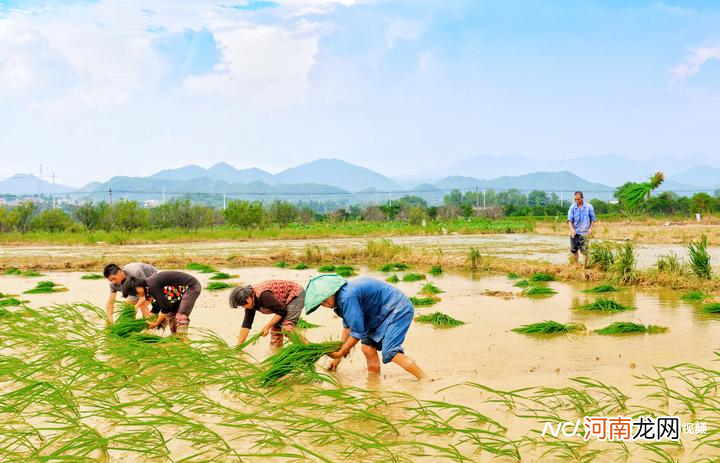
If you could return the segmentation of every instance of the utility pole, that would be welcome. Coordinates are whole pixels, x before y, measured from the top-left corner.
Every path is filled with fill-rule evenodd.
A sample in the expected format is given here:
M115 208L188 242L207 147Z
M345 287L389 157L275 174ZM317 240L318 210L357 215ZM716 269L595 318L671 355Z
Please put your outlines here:
M483 190L483 208L487 207L486 206L486 190Z
M479 187L477 186L475 187L476 195L476 207L480 208L479 207Z
M223 210L225 210L227 205L226 198L226 193L223 193Z

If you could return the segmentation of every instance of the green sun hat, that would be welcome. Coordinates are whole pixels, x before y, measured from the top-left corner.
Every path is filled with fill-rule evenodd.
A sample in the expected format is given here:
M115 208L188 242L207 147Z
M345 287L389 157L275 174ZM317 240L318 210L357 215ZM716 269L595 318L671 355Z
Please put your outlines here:
M313 312L328 298L333 295L343 286L347 283L347 280L336 274L324 274L312 278L306 285L304 303L305 311L308 315Z

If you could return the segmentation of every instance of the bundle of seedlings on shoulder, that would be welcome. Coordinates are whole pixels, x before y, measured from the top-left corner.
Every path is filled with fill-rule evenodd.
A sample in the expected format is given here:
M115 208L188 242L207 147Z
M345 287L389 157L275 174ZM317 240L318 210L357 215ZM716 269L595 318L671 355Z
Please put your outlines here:
M521 292L525 296L547 296L552 295L558 292L552 288L541 286L528 286Z
M708 313L720 313L720 303L708 303L703 306L703 311L707 312Z
M309 268L309 267L306 263L300 262L302 263L299 263L294 266L293 267L294 270L304 270Z
M523 288L530 286L530 282L527 280L522 280L518 281L513 285L514 287Z
M520 278L520 275L514 272L508 272L507 277L509 279L516 279Z
M217 281L212 281L214 282L209 282L206 288L207 290L214 291L226 289L236 286L236 284L229 283Z
M431 324L436 327L441 328L446 328L458 326L466 324L464 322L456 319L446 314L439 312L435 312L431 314L416 316L415 321L422 323L427 323Z
M689 291L681 296L680 299L686 301L695 301L699 302L704 301L707 297L707 296L704 292L700 291Z
M399 262L393 262L395 263L390 263L383 265L380 269L381 272L402 271L406 270L410 267L407 264Z
M690 258L690 262L689 264L691 272L699 278L704 279L710 279L712 271L710 264L710 256L707 250L707 236L703 234L698 242L691 241L688 247Z
M63 292L68 291L68 289L51 281L42 281L37 283L35 288L26 291L22 294L44 294L58 292Z
M300 318L296 324L296 328L301 329L310 329L319 327L320 325L313 324L309 322L302 318Z
M582 291L582 292L587 293L597 293L616 292L620 291L619 289L609 284L601 284L589 289L583 290Z
M416 307L426 307L431 306L437 303L438 301L436 298L432 297L415 297L413 296L409 298L412 304Z
M539 282L554 281L555 277L552 275L545 273L535 273L530 276L529 280L532 282Z
M438 265L433 265L435 266L432 266L428 273L434 276L435 276L439 275L443 273L443 269L442 267Z
M339 266L331 265L323 265L318 268L318 272L329 273L335 273L342 277L346 277L345 278L356 275L356 270L353 266L345 265L337 265Z
M405 282L413 282L418 281L425 280L426 276L418 273L408 273L404 275L403 274L402 281Z
M652 334L667 332L669 328L655 325L646 325L629 322L614 322L608 326L600 329L594 330L597 333L603 335L623 334L640 333L645 333Z
M286 268L290 265L285 261L281 261L275 264L275 266L279 268Z
M111 325L106 328L108 334L118 337L127 337L134 333L139 333L146 330L148 326L146 321L143 319L135 319L136 308L129 304L123 304L121 311L116 321Z
M238 275L233 275L223 272L217 272L208 278L211 280L223 280L227 279L238 278Z
M576 307L576 309L581 310L596 311L613 313L622 312L630 310L635 310L635 307L627 306L621 304L609 299L601 298L592 303L586 304Z
M192 270L197 271L201 273L213 273L218 271L213 267L205 264L191 262L186 265L186 269L188 270Z
M443 290L442 290L432 283L429 282L422 287L420 292L423 294L430 295L438 294L444 292Z
M513 332L524 334L548 334L567 333L580 331L584 331L585 329L584 325L573 323L564 324L551 320L545 321L521 326L521 327L512 329Z
M6 275L21 275L22 273L22 271L20 269L16 268L9 268L4 271L5 276Z
M385 281L395 284L399 282L400 281L399 277L395 274L391 275L393 276L388 277Z
M646 199L649 198L651 192L659 187L664 182L664 174L661 172L657 172L646 182L636 183L632 183L623 188L619 193L619 200L626 206L630 208L635 208Z
M92 274L86 274L81 276L81 279L86 280L94 280L101 279L105 278L101 275L99 274L90 273Z
M315 364L325 355L339 350L342 346L342 342L336 341L304 344L298 335L289 336L291 342L266 359L260 364L262 371L258 374L257 381L261 386L272 386L282 380L284 381L306 377L317 379L319 375L315 372Z

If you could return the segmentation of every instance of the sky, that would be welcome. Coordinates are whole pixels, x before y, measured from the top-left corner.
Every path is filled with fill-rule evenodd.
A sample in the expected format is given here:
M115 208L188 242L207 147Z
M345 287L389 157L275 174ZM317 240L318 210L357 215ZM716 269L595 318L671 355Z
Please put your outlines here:
M257 167L273 172L319 158L338 158L390 175L417 175L440 171L450 163L480 155L514 154L535 159L558 159L609 154L644 160L663 155L718 160L720 151L720 2L695 0L636 1L332 0L273 0L74 1L0 0L0 179L18 172L56 174L58 183L75 186L117 175L144 176L163 169L195 163L206 167L223 160L238 168Z

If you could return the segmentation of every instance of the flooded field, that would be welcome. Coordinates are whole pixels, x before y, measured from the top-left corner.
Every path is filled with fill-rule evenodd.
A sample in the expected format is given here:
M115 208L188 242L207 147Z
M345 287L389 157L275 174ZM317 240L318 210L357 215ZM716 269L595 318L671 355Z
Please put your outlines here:
M541 284L555 289L558 294L537 298L522 296L514 281L503 275L446 273L426 280L396 285L411 297L429 280L442 290L437 305L416 309L417 315L440 311L466 323L446 330L414 322L406 338L405 349L431 377L428 381L417 382L395 365L384 366L380 376L368 378L363 355L356 349L334 375L340 385L391 395L395 390L423 401L460 404L495 420L453 428L457 423L444 415L445 406L426 411L416 422L436 428L438 438L428 438L439 445L455 442L457 434L473 437L457 440L460 456L421 450L416 440L397 443L398 455L366 449L365 461L414 461L420 458L477 461L495 458L501 461L650 461L715 461L720 455L717 439L708 438L716 445L701 445L701 436L682 435L682 445L661 445L658 450L650 444L591 443L585 446L581 438L539 438L544 424L552 413L574 421L580 411L608 415L636 415L644 411L681 416L683 422L707 422L708 432L720 432L720 410L716 387L720 315L702 312L702 302L684 302L679 291L623 289L608 296L583 293L588 285L551 282ZM82 273L49 273L37 278L0 276L0 293L19 294L33 287L38 280L51 280L68 288L67 292L39 295L22 295L30 307L86 301L103 308L108 292L105 280L81 280ZM202 330L211 330L231 346L235 345L243 313L227 307L228 290L203 292L191 316L191 338L202 338ZM319 271L259 267L220 269L240 277L231 281L254 283L269 278L291 279L303 284ZM339 338L341 323L329 310L321 308L308 318L319 326L305 333L313 342ZM525 335L510 331L517 327L547 320L585 325L586 330L569 334ZM650 334L602 335L592 332L620 320L670 328L666 333ZM295 448L306 461L332 461L342 454L339 443L316 444L299 436L300 441L319 454ZM575 308L604 296L637 309L619 313L595 313ZM263 359L271 353L266 338L246 350L252 358ZM408 408L387 408L380 415L407 425ZM446 245L469 246L469 237L448 237ZM390 275L366 268L360 274L384 279ZM249 455L259 456L245 436L242 441ZM212 396L221 403L230 399L216 391ZM217 433L233 437L233 429L224 428ZM655 367L686 366L662 372ZM549 246L561 246L550 238L542 239ZM455 429L444 438L442 426ZM592 378L590 387L576 378ZM521 390L513 400L506 392ZM195 274L206 285L207 274ZM254 328L265 322L259 314ZM294 458L273 455L283 462ZM219 457L211 461L238 461ZM403 453L413 448L418 455ZM353 426L365 426L353 419Z

